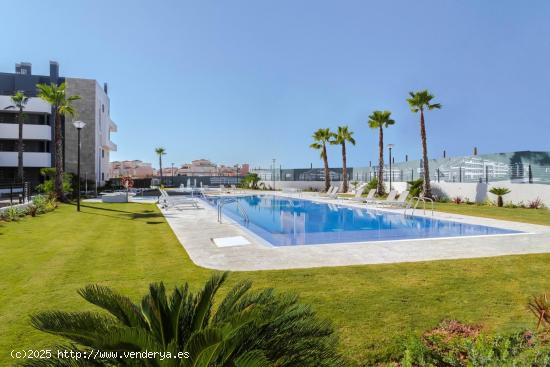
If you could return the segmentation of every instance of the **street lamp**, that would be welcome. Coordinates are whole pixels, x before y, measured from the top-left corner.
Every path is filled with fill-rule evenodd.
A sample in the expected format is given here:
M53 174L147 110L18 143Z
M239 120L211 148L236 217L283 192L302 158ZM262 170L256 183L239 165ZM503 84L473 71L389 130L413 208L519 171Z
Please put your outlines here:
M86 125L86 123L82 121L75 121L74 120L73 125L77 130L77 136L78 136L77 140L78 144L77 151L77 211L80 211L80 193L81 189L80 184L80 163L81 141L81 131Z
M393 190L392 189L392 149L394 146L394 144L388 144L389 154L389 191Z
M272 159L273 165L272 177L273 185L273 190L275 190L275 168L276 170L275 165L276 159L274 158Z

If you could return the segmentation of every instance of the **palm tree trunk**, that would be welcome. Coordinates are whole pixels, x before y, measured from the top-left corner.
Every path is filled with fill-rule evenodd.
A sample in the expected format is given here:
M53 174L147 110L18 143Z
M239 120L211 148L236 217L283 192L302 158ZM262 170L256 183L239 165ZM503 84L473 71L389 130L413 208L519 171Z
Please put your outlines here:
M428 160L427 145L427 140L425 126L424 116L423 109L420 109L420 123L422 146L424 179L423 180L423 196L428 198L432 197L430 181L429 164Z
M325 144L323 142L323 158L324 164L325 184L325 192L329 190L330 186L330 177L329 170L328 159L327 155L326 148Z
M343 170L343 193L347 193L348 189L347 167L347 163L346 150L345 142L343 142L342 145L342 160L343 166L342 164Z
M162 164L162 155L159 155L159 162L160 178L160 185L164 184L163 183L163 179Z
M23 152L24 148L23 143L23 110L24 109L20 108L18 116L18 172L18 180L21 184L22 183L24 182L24 178L23 157Z
M58 106L55 106L55 144L56 148L55 167L56 169L54 186L56 195L58 199L63 202L67 202L63 189L63 174L64 176L63 167L63 142L62 138L61 117L58 110Z
M383 182L383 172L384 162L383 151L384 147L383 142L383 128L381 125L379 128L379 163L378 172L377 193L379 195L383 195L385 191L384 189Z

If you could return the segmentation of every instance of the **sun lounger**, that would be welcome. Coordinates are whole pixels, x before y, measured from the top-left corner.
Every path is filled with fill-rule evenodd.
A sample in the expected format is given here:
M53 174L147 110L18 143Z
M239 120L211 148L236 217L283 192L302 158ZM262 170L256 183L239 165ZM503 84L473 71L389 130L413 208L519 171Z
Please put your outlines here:
M332 199L336 199L338 198L339 190L339 186L335 186L333 190L328 196L328 197Z
M161 207L165 209L169 208L188 207L199 209L198 203L197 199L185 197L177 196L169 196L166 190L160 190L161 195L159 199L159 203Z
M397 196L397 191L393 190L391 190L388 195L386 199L381 199L383 200L377 199L372 199L366 200L367 205L368 204L371 204L380 205L386 202L394 202Z
M319 193L319 196L330 196L334 190L334 186L332 184L327 191L323 193Z
M409 191L403 191L396 200L394 199L393 201L387 200L382 203L385 205L395 207L406 207L407 203L407 199L409 194Z
M374 199L374 196L376 192L376 189L371 189L366 197L363 197L362 195L363 191L362 187L359 191L359 188L356 192L354 197L350 198L350 200L360 202L369 201Z

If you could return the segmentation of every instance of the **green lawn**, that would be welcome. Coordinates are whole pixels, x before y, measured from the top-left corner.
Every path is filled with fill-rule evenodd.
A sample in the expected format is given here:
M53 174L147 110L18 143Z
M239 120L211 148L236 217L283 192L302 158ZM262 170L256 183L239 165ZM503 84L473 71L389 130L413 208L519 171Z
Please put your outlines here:
M342 352L353 361L365 366L396 353L405 336L411 333L419 333L447 317L483 324L488 331L504 331L533 326L533 319L526 310L525 304L530 295L550 290L550 254L453 261L443 261L405 264L236 273L231 276L231 282L245 278L251 278L257 287L275 287L282 291L297 292L303 301L312 304L319 314L332 320L340 333ZM26 218L17 223L0 223L0 366L12 364L9 353L12 349L36 348L54 343L53 337L35 331L29 325L29 314L48 309L79 310L90 307L76 295L76 290L86 284L95 282L111 286L136 298L144 293L149 282L163 280L170 285L187 281L197 287L211 272L193 264L154 205L142 204L95 204L83 207L83 212L76 214L74 206L64 205L54 212L35 218ZM455 209L465 214L493 215L492 209L466 206L454 207L441 204L438 208L450 211ZM549 223L539 211L519 212L537 223ZM516 214L510 213L505 219L513 219Z
M459 214L492 218L513 221L522 222L545 225L550 225L550 211L546 209L507 208L494 206L482 205L474 205L462 204L458 205L453 203L435 203L435 210Z

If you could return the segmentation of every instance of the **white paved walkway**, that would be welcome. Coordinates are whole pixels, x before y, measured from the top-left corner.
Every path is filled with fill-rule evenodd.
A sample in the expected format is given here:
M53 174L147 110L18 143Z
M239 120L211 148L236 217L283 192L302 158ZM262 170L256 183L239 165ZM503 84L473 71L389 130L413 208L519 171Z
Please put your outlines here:
M224 223L218 223L216 210L203 202L200 209L178 210L174 209L162 210L169 224L195 264L212 269L241 271L256 270L301 268L424 261L431 260L454 259L550 252L550 227L436 212L434 218L445 219L474 224L518 230L526 233L519 234L438 239L404 240L346 244L331 244L276 247L270 245L260 238L224 217ZM230 247L218 247L212 242L212 238L242 236L249 240L249 245ZM304 198L335 203L335 201L310 197L304 194ZM360 208L359 204L346 204Z

